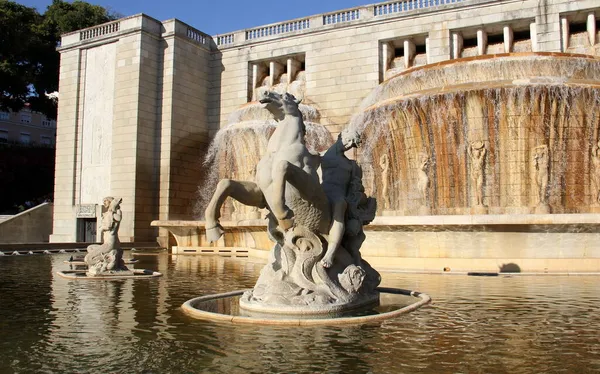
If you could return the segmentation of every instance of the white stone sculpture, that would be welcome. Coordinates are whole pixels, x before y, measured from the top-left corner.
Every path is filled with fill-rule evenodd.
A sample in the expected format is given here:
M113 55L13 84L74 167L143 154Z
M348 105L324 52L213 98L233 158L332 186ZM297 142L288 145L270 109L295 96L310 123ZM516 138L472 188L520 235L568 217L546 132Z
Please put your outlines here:
M593 167L591 171L592 186L591 191L592 204L597 206L600 205L600 139L597 143L592 146L591 156L591 160Z
M273 114L278 124L268 143L266 152L257 165L255 182L247 181L221 180L205 212L207 240L214 242L224 233L219 221L220 209L227 197L231 197L246 205L268 209L268 231L275 244L270 254L270 261L263 269L254 289L245 293L240 302L242 309L278 313L324 313L338 311L378 301L377 287L381 276L360 257L359 249L365 237L361 227L374 218L376 208L374 199L365 196L361 180L362 174L358 165L344 156L345 151L360 144L360 138L356 132L344 131L323 157L308 150L305 145L305 128L298 106L299 102L293 95L264 90L258 100ZM317 171L322 161L323 186L321 185Z
M103 237L103 243L99 245L96 244L88 246L87 251L88 253L85 257L84 261L88 267L88 275L92 276L105 275L121 275L129 270L125 265L123 259L123 253L118 236L119 225L122 220L122 213L120 207L122 199L120 198L107 197L103 199L103 205L106 210L102 215L101 222L101 234Z
M422 198L422 204L419 211L420 215L425 215L430 214L429 203L429 187L430 185L429 180L428 171L430 164L430 160L429 156L425 153L418 153L418 188Z
M534 148L534 154L533 161L535 172L535 179L538 189L539 203L536 209L536 213L541 214L545 214L550 213L548 202L548 195L549 169L549 151L547 145L541 145Z
M387 153L380 155L379 164L381 168L382 188L381 195L383 199L384 204L383 209L390 209L390 199L388 185L389 187L389 157Z
M476 198L476 206L481 207L485 207L483 200L483 184L485 175L485 171L484 167L487 151L485 147L485 143L481 141L475 141L470 143L467 149L468 154L471 160L471 180L473 184L474 194Z

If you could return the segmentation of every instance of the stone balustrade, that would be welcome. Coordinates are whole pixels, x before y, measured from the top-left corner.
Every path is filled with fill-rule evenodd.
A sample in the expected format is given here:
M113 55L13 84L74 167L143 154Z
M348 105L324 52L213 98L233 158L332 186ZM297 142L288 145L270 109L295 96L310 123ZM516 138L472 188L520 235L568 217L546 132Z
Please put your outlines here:
M419 9L429 8L443 5L452 4L464 1L465 0L405 0L382 4L377 4L373 6L374 12L374 16L379 16L384 15L404 12Z
M193 40L194 41L204 45L208 45L210 38L211 37L207 35L198 30L195 29L191 27L187 27L187 34L186 32L187 37Z
M351 10L346 10L339 12L328 14L323 15L323 25L327 25L348 22L360 19L360 9L349 9Z
M215 36L213 37L216 42L216 43L218 46L223 45L233 44L235 40L234 34L224 34L226 35L221 35Z
M120 21L113 22L104 24L94 27L82 30L79 34L81 41L94 38L100 36L113 33L118 32L120 28Z
M285 22L252 29L245 30L246 40L252 40L273 35L277 35L290 32L304 30L310 28L310 20L307 18L289 22Z
M210 41L214 39L214 45L227 47L268 37L283 37L301 32L315 31L322 27L373 20L380 16L402 16L405 12L424 10L442 6L451 5L465 1L465 5L475 3L475 0L405 0L367 5L338 11L252 28L214 36L209 36L190 26L187 31L187 37L192 40L203 45L210 45ZM133 26L128 24L124 26L121 22L140 17L136 15L115 21L78 31L76 41L70 36L74 33L64 34L61 46L83 41L89 41L107 35L117 33ZM494 1L492 0L480 0L484 2Z

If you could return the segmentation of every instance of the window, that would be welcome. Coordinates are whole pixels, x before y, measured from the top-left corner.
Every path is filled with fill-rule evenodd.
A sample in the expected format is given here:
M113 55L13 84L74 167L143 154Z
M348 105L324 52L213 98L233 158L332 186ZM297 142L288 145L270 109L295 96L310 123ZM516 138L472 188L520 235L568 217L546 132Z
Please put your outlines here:
M41 144L47 145L51 145L51 138L46 136L41 136Z
M30 144L31 140L30 134L28 133L20 133L20 143L25 144Z
M8 131L4 130L0 130L0 143L7 143L8 141Z
M42 120L42 126L45 127L52 127L52 122L51 120L45 119L46 120Z
M31 123L31 120L32 118L30 113L21 113L20 115L20 119L21 123Z
M10 113L6 112L0 112L0 120L9 120L10 118Z

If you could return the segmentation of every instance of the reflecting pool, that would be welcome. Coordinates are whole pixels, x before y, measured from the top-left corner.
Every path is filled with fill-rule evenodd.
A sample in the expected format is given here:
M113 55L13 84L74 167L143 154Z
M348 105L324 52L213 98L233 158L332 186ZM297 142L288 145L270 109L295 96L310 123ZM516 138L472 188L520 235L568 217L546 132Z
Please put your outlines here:
M165 276L156 279L111 281L77 281L60 278L55 271L70 268L64 262L71 254L0 256L0 373L117 372L143 373L190 372L228 373L315 372L346 373L539 373L546 372L583 373L600 372L600 293L598 276L508 276L492 277L383 273L383 286L410 289L429 293L433 303L405 316L388 321L357 326L319 327L282 327L215 324L187 317L179 308L182 303L193 297L253 287L262 265L247 260L218 257L169 256L165 254L140 256L135 267L161 271Z

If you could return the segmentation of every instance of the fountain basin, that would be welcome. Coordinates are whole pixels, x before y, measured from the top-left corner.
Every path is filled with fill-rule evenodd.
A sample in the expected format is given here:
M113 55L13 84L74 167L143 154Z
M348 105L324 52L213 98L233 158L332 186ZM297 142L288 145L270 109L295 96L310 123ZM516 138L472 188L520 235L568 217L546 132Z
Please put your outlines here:
M120 275L108 275L88 276L85 270L84 271L74 270L58 271L57 274L62 277L67 279L86 280L110 280L133 279L141 279L156 278L162 276L162 273L150 270L142 269L133 269L126 274Z
M600 272L600 222L595 214L490 214L484 215L394 216L377 216L373 223L364 227L367 237L361 249L362 256L375 268L398 271L438 273L499 272L544 273L589 273ZM153 221L152 226L167 228L178 244L170 249L173 255L189 255L242 252L255 261L266 261L273 244L267 237L265 221L222 222L226 231L224 238L212 246L205 242L203 221Z
M63 261L63 263L72 265L77 266L86 266L86 264L84 260L83 259L79 260L75 259L73 260L67 260ZM134 264L140 261L137 259L124 259L124 263L127 265L130 264Z
M182 310L190 316L195 318L217 322L239 324L278 325L294 326L317 325L338 325L361 324L372 322L376 322L397 317L415 310L431 302L431 298L427 294L401 289L380 287L376 290L383 294L405 295L420 299L412 303L403 307L394 310L372 315L363 315L348 317L334 317L328 318L323 315L318 319L314 315L290 316L275 315L258 317L226 314L198 308L198 304L208 302L215 301L223 307L228 308L223 304L228 299L241 295L247 290L242 290L225 293L203 296L188 300L182 306Z

